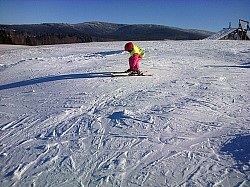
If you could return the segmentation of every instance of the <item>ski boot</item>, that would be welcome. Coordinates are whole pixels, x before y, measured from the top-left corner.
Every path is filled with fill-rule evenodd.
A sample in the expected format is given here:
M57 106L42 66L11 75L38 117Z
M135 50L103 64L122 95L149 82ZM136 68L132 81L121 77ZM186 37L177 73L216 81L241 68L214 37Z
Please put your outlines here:
M140 71L133 70L128 74L131 76L139 76L144 74Z
M129 73L133 70L129 69L125 71L123 72L125 73Z

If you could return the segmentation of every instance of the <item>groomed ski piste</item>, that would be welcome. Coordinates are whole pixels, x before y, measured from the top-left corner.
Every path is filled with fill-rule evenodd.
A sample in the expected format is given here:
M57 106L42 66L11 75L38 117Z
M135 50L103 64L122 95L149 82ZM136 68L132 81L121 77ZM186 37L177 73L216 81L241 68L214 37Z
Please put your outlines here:
M127 71L129 54L123 50L124 42L111 42L12 48L1 46L0 59L0 181L1 187L25 187L29 186L38 187L108 187L145 186L149 187L176 186L193 186L198 187L211 186L236 186L245 187L250 186L250 75L250 44L245 41L163 41L133 42L145 50L145 57L141 62L141 70L154 75L152 76L138 76L112 77L111 72Z

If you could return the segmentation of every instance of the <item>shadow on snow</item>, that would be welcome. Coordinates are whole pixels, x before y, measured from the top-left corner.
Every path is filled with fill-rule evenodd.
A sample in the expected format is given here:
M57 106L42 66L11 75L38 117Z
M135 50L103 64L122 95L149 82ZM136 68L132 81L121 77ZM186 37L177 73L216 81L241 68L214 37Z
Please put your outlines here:
M41 77L28 80L21 81L8 84L4 85L0 85L0 90L2 90L14 88L31 85L41 83L56 81L63 80L75 79L88 78L98 78L111 77L111 72L97 72L99 73L94 73L76 74L72 74L53 76Z
M243 164L249 164L250 158L250 144L249 146L250 139L250 135L246 135L248 136L238 136L230 141L230 142L224 145L221 149L221 151L226 153L232 155L232 156L235 160L240 162Z
M98 55L104 55L102 56L111 55L120 54L124 52L124 50L115 50L113 51L109 51L97 52L93 54Z
M204 67L207 67L222 68L250 68L250 62L248 62L238 65L208 65Z

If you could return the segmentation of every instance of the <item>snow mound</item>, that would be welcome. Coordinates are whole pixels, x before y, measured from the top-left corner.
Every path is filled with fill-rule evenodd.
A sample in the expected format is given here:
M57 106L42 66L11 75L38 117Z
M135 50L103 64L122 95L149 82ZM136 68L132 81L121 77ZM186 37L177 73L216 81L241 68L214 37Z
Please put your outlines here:
M238 29L236 28L225 28L220 31L204 39L205 40L219 40L231 33L235 31L236 30Z

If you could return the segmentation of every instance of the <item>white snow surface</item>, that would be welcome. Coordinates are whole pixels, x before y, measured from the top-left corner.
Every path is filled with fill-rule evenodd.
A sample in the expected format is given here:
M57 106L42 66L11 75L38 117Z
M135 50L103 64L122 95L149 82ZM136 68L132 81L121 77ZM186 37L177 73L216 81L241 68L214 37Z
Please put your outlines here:
M118 186L125 187L150 186L154 187L169 186L238 186L243 187L250 186L250 43L245 41L202 41L164 41L134 42L145 50L146 57L141 61L141 70L154 76L145 76L111 77L109 73L127 70L129 54L123 51L124 42L91 43L34 47L0 50L0 186L5 187L13 186L22 187L71 187Z

